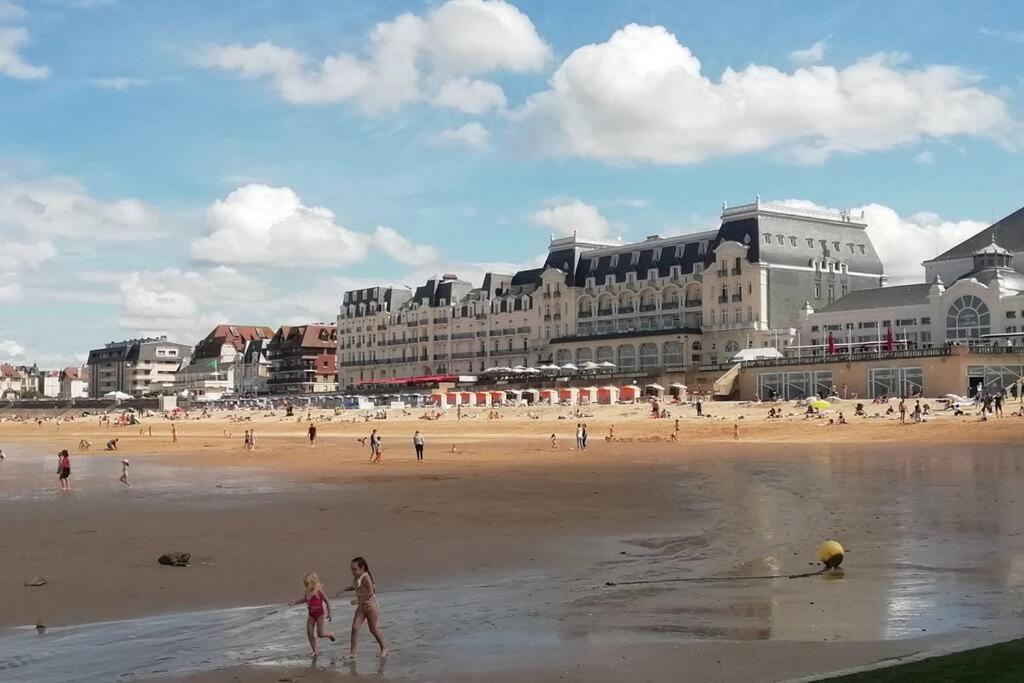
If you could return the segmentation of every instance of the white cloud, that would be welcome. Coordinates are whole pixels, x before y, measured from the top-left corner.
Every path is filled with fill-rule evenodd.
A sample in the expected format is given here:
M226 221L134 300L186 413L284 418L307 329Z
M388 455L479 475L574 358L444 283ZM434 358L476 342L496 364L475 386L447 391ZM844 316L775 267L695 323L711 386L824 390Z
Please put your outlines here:
M605 43L588 45L575 50L550 78L550 89L535 95L512 118L520 123L528 143L540 152L616 161L642 161L671 164L693 163L713 157L775 150L800 163L818 163L835 153L859 153L961 135L988 137L1010 145L1020 144L1020 124L1012 118L1002 97L978 88L976 76L953 66L901 67L902 55L873 55L844 68L813 66L786 73L770 66L750 65L738 71L728 68L717 82L702 74L700 61L665 28L632 25L618 31Z
M4 241L0 246L0 269L6 269L12 271L22 268L35 269L44 263L57 257L57 250L50 241L41 241L32 243L8 241Z
M127 77L105 77L103 78L96 78L89 81L95 86L100 88L121 91L136 87L148 85L148 80L139 78Z
M436 137L437 142L443 145L458 146L464 146L478 150L488 149L489 143L489 130L480 123L474 122L452 129L447 129L439 133Z
M419 245L415 244L392 228L384 226L377 226L374 236L376 245L395 260L410 265L424 265L436 262L440 255L437 249L429 245Z
M0 273L0 302L7 303L12 303L21 299L23 292L20 282L15 277L13 273Z
M789 53L789 59L800 66L814 64L822 61L825 55L827 38L815 42L809 48L793 51Z
M225 199L216 201L207 211L206 219L208 235L192 241L190 252L193 257L202 261L225 264L261 264L285 267L343 266L363 260L375 245L396 259L436 259L437 253L433 247L413 244L392 228L380 226L373 234L359 232L337 225L333 211L321 206L307 207L295 192L287 187L272 187L260 184L250 184L234 190Z
M21 344L9 339L0 339L0 359L9 360L17 358L21 358L25 356L25 349Z
M901 217L893 208L874 203L852 209L854 213L863 212L868 234L882 261L885 273L890 277L890 284L923 282L924 275L923 262L934 257L987 227L988 223L976 220L952 220L943 218L932 212L924 211ZM801 208L821 209L826 208L806 200L789 199L778 203Z
M64 237L81 239L127 241L151 238L156 235L160 222L159 215L152 207L136 199L106 201L93 198L75 181L61 178L0 183L0 236L4 232L11 234Z
M158 284L143 283L139 274L134 272L120 287L122 298L123 310L126 316L134 318L153 318L186 319L196 315L198 308L196 302L186 294L170 290Z
M930 164L934 163L935 159L933 153L927 150L922 150L913 157L914 161L921 164Z
M210 46L200 52L195 60L200 66L234 72L248 78L269 80L285 100L297 104L315 104L352 102L368 113L393 110L408 102L427 99L434 84L448 81L451 76L469 75L497 70L534 71L543 67L550 55L550 49L539 36L529 18L513 6L501 0L450 0L424 16L405 13L390 21L378 23L370 33L365 57L343 52L327 57L318 64L306 54L268 42L248 46L239 44ZM492 88L486 95L492 102L495 96ZM481 94L477 91L475 106L479 106Z
M0 75L5 75L11 78L24 80L43 79L50 75L49 67L32 65L24 61L19 54L19 50L29 41L29 34L27 29L20 27L13 28L0 28Z
M1020 44L1024 44L1024 31L1003 31L984 28L978 30L980 34L1001 39L1010 42Z
M576 234L581 237L600 239L608 239L611 235L612 226L596 207L575 199L565 200L537 211L531 217L534 223L549 228L558 236L566 236Z
M507 100L501 87L490 82L461 77L444 83L432 101L434 106L453 109L469 114L478 115L492 109L504 109Z
M9 0L0 0L0 21L9 21L19 20L27 17L28 12L19 5Z

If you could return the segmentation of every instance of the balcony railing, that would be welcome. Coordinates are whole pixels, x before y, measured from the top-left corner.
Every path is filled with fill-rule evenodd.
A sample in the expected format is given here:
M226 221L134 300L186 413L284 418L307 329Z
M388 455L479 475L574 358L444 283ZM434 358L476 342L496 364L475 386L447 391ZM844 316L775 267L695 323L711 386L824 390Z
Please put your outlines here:
M741 275L741 269L739 268L732 268L730 272L732 276L737 276Z
M718 269L716 272L719 277L724 277L728 276L728 269Z
M698 307L702 306L702 299L687 299L683 302L685 307Z
M742 294L733 294L731 297L731 301L734 302L741 302L742 300Z
M662 310L670 310L679 308L679 303L678 299L673 301L664 301L662 304Z
M598 309L597 315L601 316L605 316L612 315L613 313L613 309L611 308L601 308L603 309Z
M581 310L580 312L579 310L577 317L582 319L585 318L589 318L593 316L593 312L589 310Z
M721 303L727 303L729 300L728 296L724 295L720 295L718 298L718 302Z
M631 306L620 306L617 310L619 314L630 314L634 312L634 308Z

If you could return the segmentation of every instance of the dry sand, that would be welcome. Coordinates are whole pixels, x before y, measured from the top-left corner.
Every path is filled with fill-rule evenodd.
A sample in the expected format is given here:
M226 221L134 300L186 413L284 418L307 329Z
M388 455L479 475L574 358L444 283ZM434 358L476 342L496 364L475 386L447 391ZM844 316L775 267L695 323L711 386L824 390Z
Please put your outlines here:
M1024 419L938 416L926 424L900 425L891 419L852 420L853 401L839 405L852 424L835 427L800 417L766 422L767 406L706 404L715 417L696 419L688 408L670 408L681 417L680 442L669 442L674 420L651 420L643 407L592 408L588 451L573 451L576 419L558 420L559 409L505 410L503 420L442 418L439 422L399 417L367 423L319 422L316 448L305 442L306 422L272 417L236 424L223 417L178 423L179 442L172 445L167 421L152 418L154 437L139 436L139 428L100 428L94 419L61 424L0 423L0 444L10 456L0 467L0 628L47 623L45 638L23 629L0 631L0 678L7 680L104 680L178 674L205 681L331 680L378 671L369 634L363 632L358 669L337 662L342 646L328 646L315 668L307 665L302 610L274 607L299 594L302 573L315 569L333 590L348 582L347 561L357 553L368 557L384 600L383 627L395 642L394 654L380 673L387 680L677 680L768 680L813 675L934 649L1018 634L1024 566L1024 456L1018 446ZM607 587L607 581L799 573L813 568L816 544L831 536L848 546L845 574L789 580L673 583ZM56 493L56 448L72 450L74 493ZM368 465L368 450L356 441L373 427L384 434L384 464ZM183 569L156 566L156 556L169 551L192 552L194 566ZM426 463L414 462L410 435L419 428L428 442ZM344 637L351 607L338 599L334 627ZM131 460L134 489L116 482L122 456ZM241 449L243 430L255 427L260 439L255 454ZM122 439L117 454L98 451L114 435ZM22 587L34 575L46 575L46 587ZM80 437L95 444L87 455L74 450ZM560 438L557 452L549 448L552 431ZM603 439L614 424L616 440Z

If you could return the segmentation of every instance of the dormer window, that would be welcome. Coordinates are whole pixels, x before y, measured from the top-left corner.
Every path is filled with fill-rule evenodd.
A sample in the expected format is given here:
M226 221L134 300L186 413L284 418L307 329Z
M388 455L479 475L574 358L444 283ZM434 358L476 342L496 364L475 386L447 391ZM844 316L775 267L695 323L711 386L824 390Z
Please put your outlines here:
M797 244L797 239L795 236L791 236L790 238L791 246L796 248Z
M706 254L708 243L709 242L701 240L698 245L698 255L702 255ZM682 248L680 246L680 251Z
M840 249L840 243L837 241L833 241L833 248L837 253Z
M785 239L783 235L778 235L777 237L777 241L780 246L784 246L785 242Z
M862 245L857 245L859 249L860 254L863 255L866 253L865 249L865 245L861 244Z
M764 242L767 244L771 244L771 235L767 233L764 236Z
M618 265L618 254L613 254L611 257L611 268L615 269Z

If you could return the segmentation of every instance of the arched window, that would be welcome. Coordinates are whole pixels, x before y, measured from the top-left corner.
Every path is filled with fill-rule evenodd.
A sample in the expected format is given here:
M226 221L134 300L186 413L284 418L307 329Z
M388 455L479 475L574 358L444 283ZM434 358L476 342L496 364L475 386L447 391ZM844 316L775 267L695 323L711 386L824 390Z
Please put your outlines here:
M639 358L641 369L650 369L658 366L658 354L657 345L653 343L645 343L640 345Z
M559 349L556 355L556 360L559 364L563 364L567 363L571 361L571 350L567 349Z
M691 346L692 350L695 351L701 351L702 349L702 345L700 341L694 341Z
M734 341L730 341L726 344L725 349L726 353L733 354L738 353L739 349L738 343Z
M613 362L613 357L614 353L611 346L599 346L596 351L596 362L600 363L605 362Z
M663 357L663 365L667 367L675 366L683 364L683 357L682 344L678 342L665 342L662 349Z
M947 311L946 322L946 336L948 340L977 338L990 333L990 313L986 304L978 296L968 295L956 299Z
M630 344L623 344L618 347L617 352L617 364L620 368L627 369L631 369L636 367L636 350L634 346Z
M576 364L579 365L588 361L593 361L593 353L592 349L584 347L576 349Z

